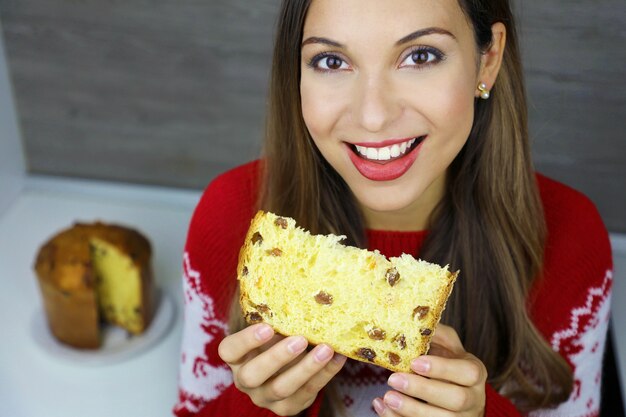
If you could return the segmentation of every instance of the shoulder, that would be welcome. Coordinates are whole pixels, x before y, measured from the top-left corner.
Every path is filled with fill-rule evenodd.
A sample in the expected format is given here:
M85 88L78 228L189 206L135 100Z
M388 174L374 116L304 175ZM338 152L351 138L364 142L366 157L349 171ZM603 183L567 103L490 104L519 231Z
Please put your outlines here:
M537 181L543 205L547 228L542 279L536 282L535 290L536 300L540 310L556 309L557 304L566 310L572 303L579 305L584 303L591 289L600 287L605 295L609 292L611 284L612 257L608 232L595 205L588 197L568 186L537 173ZM561 303L553 303L556 296Z
M599 376L602 368L602 358L608 325L612 284L612 263L609 237L600 215L592 201L581 193L565 185L541 175L536 176L543 204L548 234L545 246L543 274L535 283L530 296L530 315L534 323L553 349L561 354L572 368L575 388L570 398L555 411L555 415L578 415L582 409L590 411L599 404L600 396Z
M218 236L222 243L227 245L237 239L240 234L245 233L256 210L257 202L261 180L262 163L258 159L227 171L213 179L204 191L195 209L190 223L187 241L187 252L202 244L209 234L214 238Z
M260 160L255 160L239 166L238 166L223 173L214 178L207 186L200 200L198 207L214 206L217 198L221 206L228 204L237 204L254 202L258 195L258 189L261 179L261 171L262 165Z
M573 188L539 173L536 173L536 178L543 205L547 215L552 214L563 215L574 210L576 215L585 215L595 217L599 217L595 205L587 196Z
M211 216L228 214L236 220L241 216L246 216L249 212L253 212L258 196L258 192L261 179L261 164L259 160L255 160L222 173L212 180L204 191L196 208L194 213L194 217L207 215Z
M566 185L541 174L536 174L537 182L543 206L548 232L548 244L553 245L559 243L564 244L568 242L577 246L584 245L587 249L591 246L596 246L598 250L610 252L610 248L607 231L600 215L594 203L584 194Z

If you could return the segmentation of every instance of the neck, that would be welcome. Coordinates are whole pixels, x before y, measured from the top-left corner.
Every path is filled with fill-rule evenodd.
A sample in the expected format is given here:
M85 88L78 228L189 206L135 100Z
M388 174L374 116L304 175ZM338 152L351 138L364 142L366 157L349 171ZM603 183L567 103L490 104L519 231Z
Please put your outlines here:
M375 230L406 231L416 231L427 230L430 225L430 218L432 213L445 194L445 174L437 179L421 194L419 198L407 206L394 211L376 211L362 205L361 208L367 228Z

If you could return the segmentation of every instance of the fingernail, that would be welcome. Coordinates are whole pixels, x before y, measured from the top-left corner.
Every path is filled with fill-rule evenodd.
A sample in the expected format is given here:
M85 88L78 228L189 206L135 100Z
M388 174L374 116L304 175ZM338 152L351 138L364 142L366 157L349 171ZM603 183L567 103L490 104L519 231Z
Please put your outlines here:
M300 353L305 349L307 345L307 340L303 337L300 336L292 338L288 343L287 347L289 351L293 354Z
M418 359L414 359L411 363L411 367L415 372L420 373L426 373L430 371L431 366L430 362L423 358L416 358Z
M321 345L316 348L315 355L315 357L318 362L325 362L329 359L330 359L333 354L333 350L329 347L326 345Z
M388 380L388 384L393 388L400 390L406 390L408 387L408 382L407 378L403 375L394 373L390 376Z
M391 408L396 410L400 408L401 406L402 400L399 396L399 395L392 392L390 392L385 395L384 400L385 404L389 406Z
M385 411L385 406L383 402L380 398L375 398L372 403L373 406L377 414L382 415Z
M332 360L337 363L339 363L345 360L346 358L345 356L341 354L335 353L333 358Z
M270 326L266 325L262 325L257 328L255 332L255 336L259 341L263 341L268 339L272 336L273 332L273 330Z

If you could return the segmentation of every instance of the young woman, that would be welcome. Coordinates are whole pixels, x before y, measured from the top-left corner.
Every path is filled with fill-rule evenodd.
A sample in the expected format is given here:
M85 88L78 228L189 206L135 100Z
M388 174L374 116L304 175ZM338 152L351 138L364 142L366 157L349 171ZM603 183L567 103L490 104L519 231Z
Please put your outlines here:
M263 159L227 172L210 183L193 217L184 256L185 323L180 380L180 401L174 412L179 416L353 415L358 416L593 416L598 414L601 365L608 319L612 267L607 233L593 204L578 192L533 172L529 147L524 86L514 24L507 0L284 0L280 15L274 55L267 134ZM395 256L403 252L462 270L442 321L435 333L430 353L413 361L411 374L394 373L335 354L328 345L308 346L303 336L280 337L265 323L244 327L238 308L229 309L236 296L236 259L252 216L259 207L292 218L314 233L347 234L349 243Z

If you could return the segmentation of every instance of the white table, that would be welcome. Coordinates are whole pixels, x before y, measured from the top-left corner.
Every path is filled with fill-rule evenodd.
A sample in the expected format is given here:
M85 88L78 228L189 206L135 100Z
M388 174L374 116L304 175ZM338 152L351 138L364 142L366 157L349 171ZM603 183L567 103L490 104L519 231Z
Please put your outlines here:
M134 416L171 416L171 410L176 400L177 373L182 324L181 256L189 220L200 193L142 187L104 184L89 182L28 178L23 192L0 217L0 343L0 416L13 417ZM148 350L125 361L104 366L88 366L67 362L51 355L35 343L29 328L34 315L41 307L41 299L32 264L39 246L53 234L77 220L92 221L97 219L131 225L147 235L153 244L154 260L153 265L158 286L176 301L174 324L166 335Z

